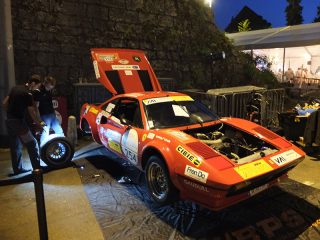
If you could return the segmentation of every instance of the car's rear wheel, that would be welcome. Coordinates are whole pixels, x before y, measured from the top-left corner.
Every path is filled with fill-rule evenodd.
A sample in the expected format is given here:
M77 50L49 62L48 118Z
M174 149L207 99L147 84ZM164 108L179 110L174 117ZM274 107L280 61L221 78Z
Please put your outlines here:
M166 166L163 160L157 156L153 154L148 160L146 167L146 180L149 193L153 200L160 205L165 205L170 203L176 200L178 196L178 191L172 183Z
M70 142L64 137L54 134L50 135L49 134L49 138L47 142L42 145L40 151L41 159L49 166L53 168L61 168L65 167L70 166L70 164L74 154L74 148Z

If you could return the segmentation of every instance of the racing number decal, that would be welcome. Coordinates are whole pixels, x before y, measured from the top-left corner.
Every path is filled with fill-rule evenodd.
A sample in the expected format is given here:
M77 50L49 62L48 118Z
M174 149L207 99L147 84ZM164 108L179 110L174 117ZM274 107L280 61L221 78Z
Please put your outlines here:
M125 132L125 133L122 137L121 147L124 154L130 162L136 165L138 162L138 135L136 131L137 130L131 129L129 131Z

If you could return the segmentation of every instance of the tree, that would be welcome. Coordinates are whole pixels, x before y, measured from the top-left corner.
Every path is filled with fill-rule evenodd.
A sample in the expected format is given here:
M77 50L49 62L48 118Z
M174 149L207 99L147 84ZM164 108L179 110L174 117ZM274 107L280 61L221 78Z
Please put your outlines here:
M250 25L250 20L248 19L246 19L242 21L238 24L238 31L241 32L249 31L251 30Z
M239 31L239 23L244 22L242 21L248 20L250 24L250 30L256 30L270 28L271 26L272 25L261 16L254 12L253 10L246 6L245 5L239 13L238 13L236 17L232 17L231 21L227 27L226 27L225 31L229 33L234 33ZM249 28L248 30L245 31L249 31Z
M288 4L285 10L286 14L287 25L298 25L303 23L302 11L303 7L301 5L301 0L287 0Z
M318 6L317 9L317 15L313 22L315 23L316 22L320 22L320 6Z

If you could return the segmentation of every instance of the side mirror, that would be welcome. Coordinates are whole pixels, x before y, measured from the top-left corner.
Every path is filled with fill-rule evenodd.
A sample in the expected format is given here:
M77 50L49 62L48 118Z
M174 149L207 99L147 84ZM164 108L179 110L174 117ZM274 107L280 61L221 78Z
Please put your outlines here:
M122 124L127 126L126 131L130 130L132 127L129 123L130 122L126 119L121 117L120 120L120 121Z
M193 120L198 123L203 124L204 121L203 120L201 117L195 114L191 114L191 116L190 116L192 120Z

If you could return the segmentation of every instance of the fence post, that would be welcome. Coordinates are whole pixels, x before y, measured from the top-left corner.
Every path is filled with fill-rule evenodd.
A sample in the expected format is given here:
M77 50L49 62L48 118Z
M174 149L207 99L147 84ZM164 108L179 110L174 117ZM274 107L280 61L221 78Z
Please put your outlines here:
M43 240L47 240L48 238L47 224L46 215L43 186L43 173L41 169L36 169L32 172L33 176L34 186L35 190L36 202L37 210L38 222L40 239Z

